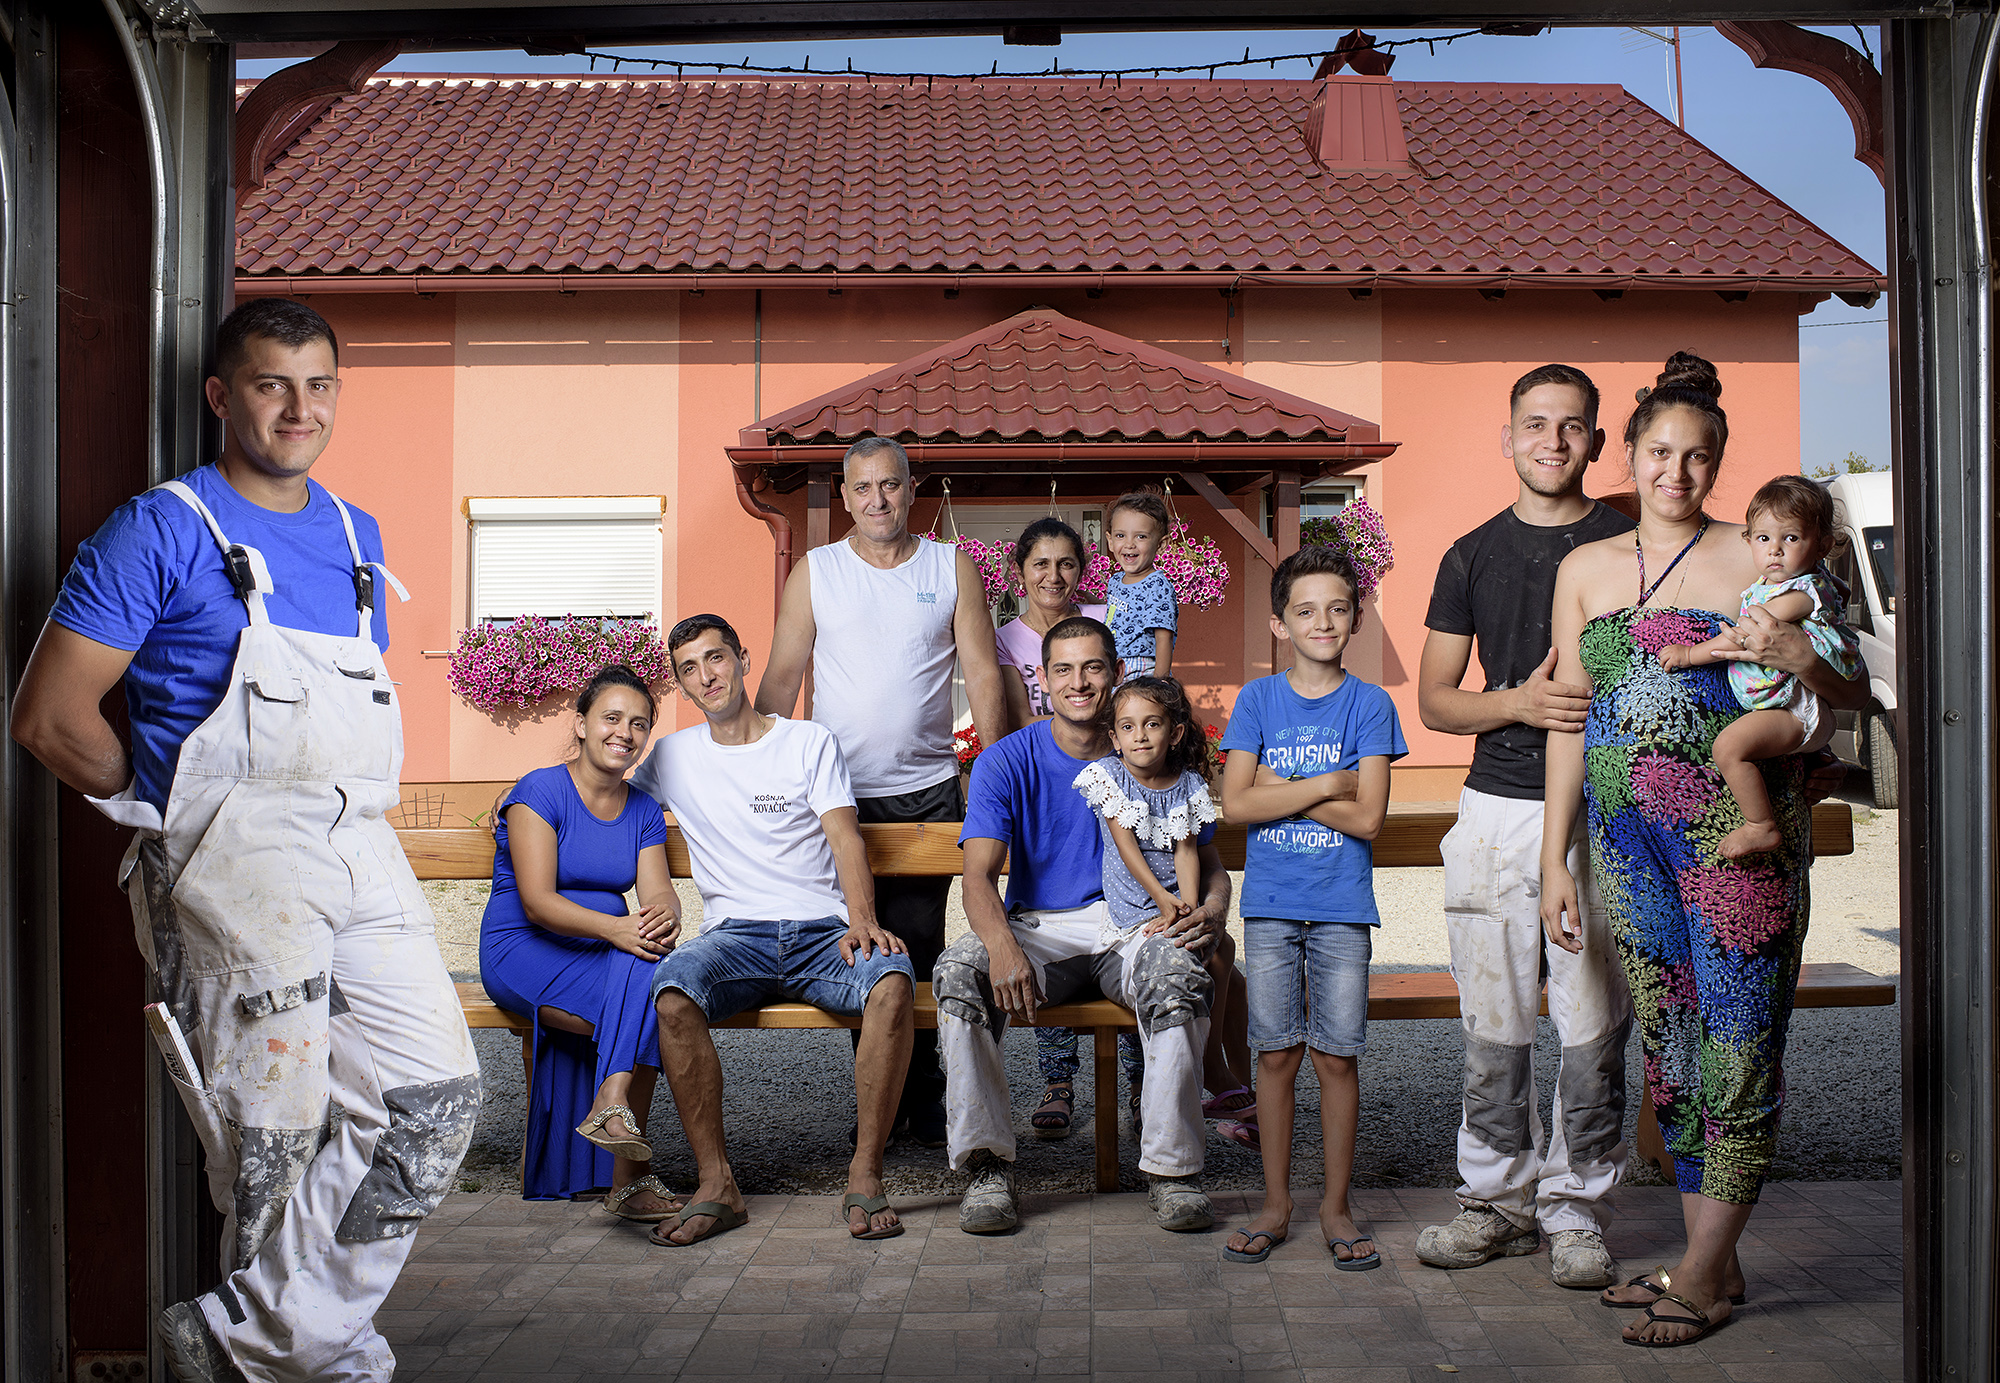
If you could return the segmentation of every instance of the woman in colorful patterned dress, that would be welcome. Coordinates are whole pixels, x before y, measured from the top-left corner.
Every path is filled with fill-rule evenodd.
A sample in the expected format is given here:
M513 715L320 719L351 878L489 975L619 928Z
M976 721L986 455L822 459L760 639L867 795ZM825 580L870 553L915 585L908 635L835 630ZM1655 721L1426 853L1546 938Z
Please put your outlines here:
M1587 682L1594 692L1583 735L1549 736L1541 914L1551 941L1575 951L1580 943L1577 889L1564 861L1583 804L1592 860L1632 992L1652 1097L1682 1193L1688 1245L1679 1263L1604 1292L1604 1305L1646 1311L1624 1334L1628 1343L1656 1348L1689 1344L1722 1325L1746 1288L1735 1248L1771 1163L1783 1093L1782 1058L1807 920L1810 828L1802 762L1795 756L1762 763L1783 841L1769 853L1728 861L1717 848L1743 818L1712 760L1714 736L1741 713L1723 663L1671 673L1658 661L1660 648L1715 639L1756 573L1739 525L1713 522L1702 508L1718 475L1728 431L1709 362L1680 352L1633 414L1624 435L1641 510L1637 532L1579 547L1560 567L1552 614L1558 681ZM1734 623L1737 650L1724 656L1792 673L1834 707L1855 708L1867 693L1821 660L1804 633L1755 611Z

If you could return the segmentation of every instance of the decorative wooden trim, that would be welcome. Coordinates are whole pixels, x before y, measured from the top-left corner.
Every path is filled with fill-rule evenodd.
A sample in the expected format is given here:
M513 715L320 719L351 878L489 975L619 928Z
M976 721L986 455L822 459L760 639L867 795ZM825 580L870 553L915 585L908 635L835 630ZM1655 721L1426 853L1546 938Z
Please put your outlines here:
M1855 158L1871 169L1886 184L1883 146L1884 130L1881 74L1856 49L1836 38L1781 21L1719 22L1715 30L1744 50L1757 68L1774 68L1813 78L1827 88L1847 111L1855 131Z
M236 112L234 184L239 194L263 185L265 175L285 150L342 96L360 93L368 79L402 50L399 40L374 41L352 40L339 43L315 58L282 70L256 84Z
M1279 561L1275 544L1263 535L1257 524L1247 516L1201 471L1189 469L1181 472L1182 478L1192 489L1211 505L1222 519L1241 536L1247 546L1274 571Z

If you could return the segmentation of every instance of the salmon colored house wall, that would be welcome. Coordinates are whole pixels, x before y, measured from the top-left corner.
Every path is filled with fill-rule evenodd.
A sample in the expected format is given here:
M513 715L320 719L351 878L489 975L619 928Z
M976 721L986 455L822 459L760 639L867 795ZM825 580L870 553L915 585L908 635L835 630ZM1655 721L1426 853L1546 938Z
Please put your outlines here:
M712 609L735 622L753 655L753 682L769 649L773 600L771 536L738 506L724 452L745 425L1037 304L1379 423L1398 453L1356 472L1395 540L1398 559L1349 655L1354 672L1391 690L1413 752L1398 773L1398 797L1450 796L1471 744L1422 728L1415 686L1431 583L1445 547L1512 501L1515 480L1497 445L1510 385L1523 371L1555 359L1579 365L1601 385L1608 446L1589 488L1603 494L1628 486L1618 436L1638 389L1674 348L1694 349L1719 364L1733 432L1713 513L1735 519L1758 483L1799 464L1797 314L1811 300L1773 292L1731 304L1708 292L1635 292L1609 303L1588 292L1520 290L1493 302L1470 290L1385 290L1360 301L1341 288L1249 287L1232 300L1206 288L1112 287L1098 300L1076 290L966 287L954 301L934 289L605 292L315 295L342 338L343 394L336 438L316 475L381 519L392 565L414 596L392 613L391 672L405 685L408 781L502 780L559 758L568 729L562 717L495 722L449 695L443 657L467 619L467 496L654 494L665 496L664 618ZM1195 532L1213 535L1235 575L1222 610L1184 612L1177 666L1209 718L1224 720L1243 681L1271 672L1267 567L1198 499L1176 484L1176 504ZM790 515L804 556L804 495L763 496ZM925 485L912 517L919 531L933 523L939 493ZM676 700L662 728L688 722L693 711ZM979 502L962 484L953 489L961 511ZM1063 490L1064 504L1112 498ZM848 528L836 503L832 536Z

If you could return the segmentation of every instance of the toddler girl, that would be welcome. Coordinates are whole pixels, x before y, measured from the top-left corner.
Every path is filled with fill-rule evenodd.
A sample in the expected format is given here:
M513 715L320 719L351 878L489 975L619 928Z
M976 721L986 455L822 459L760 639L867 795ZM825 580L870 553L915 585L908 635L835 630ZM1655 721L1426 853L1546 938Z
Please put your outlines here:
M1150 921L1155 932L1198 907L1199 848L1211 840L1218 815L1207 785L1213 771L1213 753L1204 728L1196 722L1184 688L1175 679L1140 676L1115 691L1112 709L1113 754L1086 766L1074 783L1101 819L1103 892L1113 924L1124 930ZM1204 961L1214 983L1210 1006L1210 1036L1204 1055L1204 1085L1220 1094L1203 1106L1205 1114L1245 1113L1252 1096L1235 1067L1248 1068L1233 942L1224 932ZM1126 1062L1135 1131L1143 1066L1129 1053Z
M1823 660L1847 676L1857 675L1860 640L1843 621L1847 591L1821 564L1834 545L1834 504L1826 489L1800 476L1782 476L1767 483L1753 496L1743 533L1761 576L1742 596L1742 615L1759 605L1775 620L1800 624ZM1713 758L1744 818L1744 824L1727 834L1717 847L1722 857L1734 859L1778 848L1782 839L1758 761L1821 749L1836 728L1821 699L1796 677L1746 661L1730 660L1729 677L1738 701L1747 711L1716 735ZM1707 665L1739 647L1731 632L1697 646L1663 646L1658 659L1668 670Z
M1112 630L1126 680L1148 675L1166 678L1171 670L1173 646L1177 628L1177 605L1172 585L1154 564L1169 529L1169 513L1161 496L1151 491L1137 491L1115 501L1106 517L1106 550L1120 568L1106 582L1107 623Z

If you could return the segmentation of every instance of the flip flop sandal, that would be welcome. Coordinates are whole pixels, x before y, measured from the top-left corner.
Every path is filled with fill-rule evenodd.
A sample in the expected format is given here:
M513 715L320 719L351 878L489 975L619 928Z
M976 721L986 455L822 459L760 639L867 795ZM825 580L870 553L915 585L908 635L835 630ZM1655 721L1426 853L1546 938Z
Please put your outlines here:
M1214 1126L1217 1134L1224 1139L1245 1148L1255 1151L1261 1151L1261 1137L1258 1124L1254 1118L1245 1121L1219 1120Z
M1624 1283L1624 1287L1637 1287L1652 1293L1656 1299L1664 1294L1671 1285L1668 1272L1663 1265L1655 1269L1651 1277L1645 1274L1638 1275ZM1613 1309L1629 1309L1642 1310L1650 1303L1612 1301L1600 1295L1598 1299L1600 1305ZM1731 1304L1737 1306L1745 1304L1746 1296L1741 1292L1727 1297Z
M1692 1317L1661 1315L1657 1312L1657 1302L1644 1308L1644 1314L1648 1322L1664 1324L1695 1325L1701 1327L1684 1338L1667 1340L1655 1339L1651 1340L1623 1337L1625 1344L1643 1348L1674 1348L1693 1344L1726 1325L1733 1316L1713 1322L1703 1310L1684 1297L1669 1291L1661 1291L1660 1301L1670 1301L1692 1313Z
M886 1195L864 1196L857 1193L849 1193L844 1196L841 1209L842 1219L849 1231L851 1238L857 1240L881 1240L901 1236L906 1228L899 1222L891 1228L873 1229L873 1217L884 1210L891 1208ZM862 1232L856 1233L847 1218L848 1212L857 1207L862 1209L867 1218L867 1224Z
M624 1187L605 1194L602 1207L609 1213L620 1218L643 1223L652 1223L675 1217L680 1213L677 1209L650 1211L629 1211L622 1208L630 1198L648 1191L666 1200L674 1199L670 1189L655 1176L649 1175L638 1178Z
M1260 1263L1266 1260L1274 1248L1285 1241L1284 1237L1261 1231L1247 1233L1247 1247L1241 1251L1224 1246L1221 1251L1223 1258L1228 1261L1246 1263ZM1258 1239L1266 1241L1261 1249L1254 1247Z
M1352 1240L1328 1239L1329 1252L1333 1254L1337 1270L1347 1272L1358 1272L1376 1269L1382 1264L1378 1250L1372 1250L1368 1255L1356 1255L1343 1260L1335 1250L1339 1247L1347 1247L1351 1254L1355 1254L1355 1245L1364 1241L1373 1242L1371 1235L1361 1234Z
M1074 1097L1073 1084L1069 1082L1048 1082L1042 1104L1031 1116L1031 1129L1037 1138L1048 1141L1066 1138L1071 1133L1074 1115Z
M712 1219L711 1226L693 1240L683 1243L667 1238L658 1226L649 1233L649 1241L659 1246L678 1248L689 1247L747 1224L749 1220L747 1210L738 1210L716 1200L686 1206L676 1217L677 1223L695 1217L706 1216Z
M614 1118L622 1118L628 1128L637 1129L641 1123L630 1109L622 1105L613 1105L591 1116L575 1129L576 1133L595 1145L628 1160L646 1162L652 1159L653 1151L649 1143L640 1138L618 1138L604 1132L605 1123Z
M1238 1115L1255 1108L1254 1093L1248 1086L1240 1086L1216 1095L1202 1103L1202 1111L1205 1118L1219 1118ZM1246 1103L1238 1099L1244 1096L1252 1097Z

